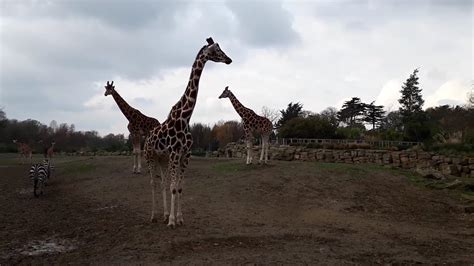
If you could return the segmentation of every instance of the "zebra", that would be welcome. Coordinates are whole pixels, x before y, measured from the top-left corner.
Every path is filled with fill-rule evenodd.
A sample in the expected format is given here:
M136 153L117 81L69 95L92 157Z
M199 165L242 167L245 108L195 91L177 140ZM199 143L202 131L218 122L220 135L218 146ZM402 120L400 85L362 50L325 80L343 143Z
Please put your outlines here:
M40 192L40 195L43 195L43 187L46 186L51 174L51 166L48 159L44 159L42 163L37 163L32 165L29 172L29 175L34 185L34 190L33 192L35 197L38 197L37 189L39 188Z

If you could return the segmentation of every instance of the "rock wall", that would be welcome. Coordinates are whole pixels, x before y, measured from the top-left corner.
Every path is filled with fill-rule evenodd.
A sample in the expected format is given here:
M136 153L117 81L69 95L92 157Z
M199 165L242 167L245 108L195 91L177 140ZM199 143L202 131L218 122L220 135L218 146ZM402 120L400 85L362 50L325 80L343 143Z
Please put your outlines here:
M449 175L474 178L474 158L463 156L446 156L419 150L393 151L387 150L374 150L362 149L344 150L322 149L314 149L296 146L280 145L272 145L269 149L269 160L284 160L289 161L293 160L314 161L337 163L372 163L408 169L416 169L427 173L432 171L441 173L445 175ZM246 158L246 148L244 144L230 143L225 148L213 153L211 156L234 158ZM260 146L253 146L253 152L254 160L259 159L260 153Z
M62 156L107 156L130 156L132 155L131 151L114 152L100 151L95 152L87 151L82 151L78 152L67 152L69 153L63 152L58 153ZM143 152L142 155L143 157Z

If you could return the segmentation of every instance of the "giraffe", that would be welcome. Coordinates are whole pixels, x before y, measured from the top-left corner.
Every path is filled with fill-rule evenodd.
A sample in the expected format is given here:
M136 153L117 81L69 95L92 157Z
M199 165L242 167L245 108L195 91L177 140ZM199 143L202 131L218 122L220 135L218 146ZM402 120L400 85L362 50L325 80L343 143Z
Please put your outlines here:
M31 163L32 157L32 149L27 144L19 142L15 139L14 138L13 143L17 144L17 148L21 158L22 158L22 162L21 163L23 164L26 158L29 158Z
M44 154L45 160L46 158L51 166L52 164L52 158L54 154L54 151L55 141L52 141L51 144L52 145L48 148L46 150Z
M51 144L51 146L47 149L45 154L45 158L46 158L50 159L48 160L51 161L54 154L54 151L55 141L52 141Z
M143 115L140 111L130 106L119 94L115 89L115 87L112 82L107 81L107 86L106 84L104 96L112 95L117 105L129 122L127 127L132 137L134 166L133 164L133 173L141 173L141 139L143 135L147 136L154 127L161 125L157 119Z
M168 221L168 228L174 228L177 223L181 225L184 223L181 206L184 172L189 162L191 146L193 142L189 127L189 122L195 106L198 94L200 76L207 61L222 62L229 65L232 61L220 48L218 43L214 43L211 37L206 40L208 44L203 46L199 51L193 64L188 84L183 95L180 99L172 108L166 120L160 125L154 128L145 143L145 156L150 174L150 183L152 191L152 203L151 222L156 222L155 213L155 193L156 185L154 180L157 164L160 168L161 186L164 209L164 222ZM170 183L170 191L171 195L170 212L168 212L166 198L166 190L165 186L168 180ZM177 208L175 217L175 201L177 201ZM166 169L164 174L163 168Z
M273 126L271 122L268 118L257 115L254 111L248 108L241 104L235 96L228 88L227 85L218 99L229 98L235 110L239 114L243 121L243 125L247 148L247 156L246 163L247 165L252 163L252 143L254 138L254 134L261 137L261 152L259 162L260 164L263 160L265 164L268 162L268 155L269 137L273 130Z

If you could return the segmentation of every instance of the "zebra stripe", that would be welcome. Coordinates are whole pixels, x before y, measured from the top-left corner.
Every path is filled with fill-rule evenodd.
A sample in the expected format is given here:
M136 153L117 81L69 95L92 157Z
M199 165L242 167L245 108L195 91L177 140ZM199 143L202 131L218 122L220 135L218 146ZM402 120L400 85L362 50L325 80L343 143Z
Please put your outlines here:
M50 167L49 162L45 160L43 163L40 163L34 164L30 167L29 176L30 178L33 182L34 188L34 196L38 197L37 190L39 186L40 191L40 194L43 194L43 187L47 182L49 178L50 174Z

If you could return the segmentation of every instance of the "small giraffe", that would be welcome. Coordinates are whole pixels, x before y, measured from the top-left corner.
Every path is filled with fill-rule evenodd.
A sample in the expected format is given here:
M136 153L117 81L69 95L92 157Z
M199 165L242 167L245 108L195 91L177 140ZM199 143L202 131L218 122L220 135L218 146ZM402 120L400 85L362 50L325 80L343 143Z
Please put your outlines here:
M161 177L161 187L163 199L164 211L164 221L168 221L168 227L174 228L176 223L180 224L184 223L181 207L181 200L183 188L183 179L185 170L189 162L191 146L193 142L189 127L189 122L195 106L198 94L200 76L207 61L222 62L230 65L232 61L220 48L218 43L214 43L213 38L207 38L207 45L203 46L198 53L192 67L190 78L183 96L172 108L166 120L159 126L155 127L145 143L145 156L150 173L150 183L152 190L152 206L151 221L156 223L155 212L155 184L154 180L157 163L159 165ZM166 200L166 191L165 184L169 176L171 197L170 212L168 212ZM175 217L175 199L177 199L177 209ZM163 168L167 166L168 169L163 174Z
M45 157L49 159L50 162L54 154L54 151L55 141L53 141L52 140L51 145L47 150L45 156Z
M104 96L112 95L116 103L122 112L129 122L127 127L130 133L132 138L133 148L133 156L134 162L133 169L133 173L141 173L141 140L142 136L148 136L151 130L156 127L160 125L159 121L157 119L143 115L140 111L130 106L119 94L115 89L115 87L112 82L107 81L107 86L106 84Z
M15 139L14 138L13 143L17 144L17 148L19 153L20 153L20 158L22 158L22 164L24 163L25 159L29 158L31 163L32 157L32 149L27 144L19 142Z
M224 98L229 98L235 110L239 114L243 121L243 125L247 147L247 155L246 164L252 164L252 146L254 135L261 136L261 153L259 163L261 163L263 159L265 164L268 162L268 155L269 137L273 130L273 126L271 122L268 118L257 115L254 111L248 108L241 104L231 91L229 90L227 86L219 97L219 99Z

